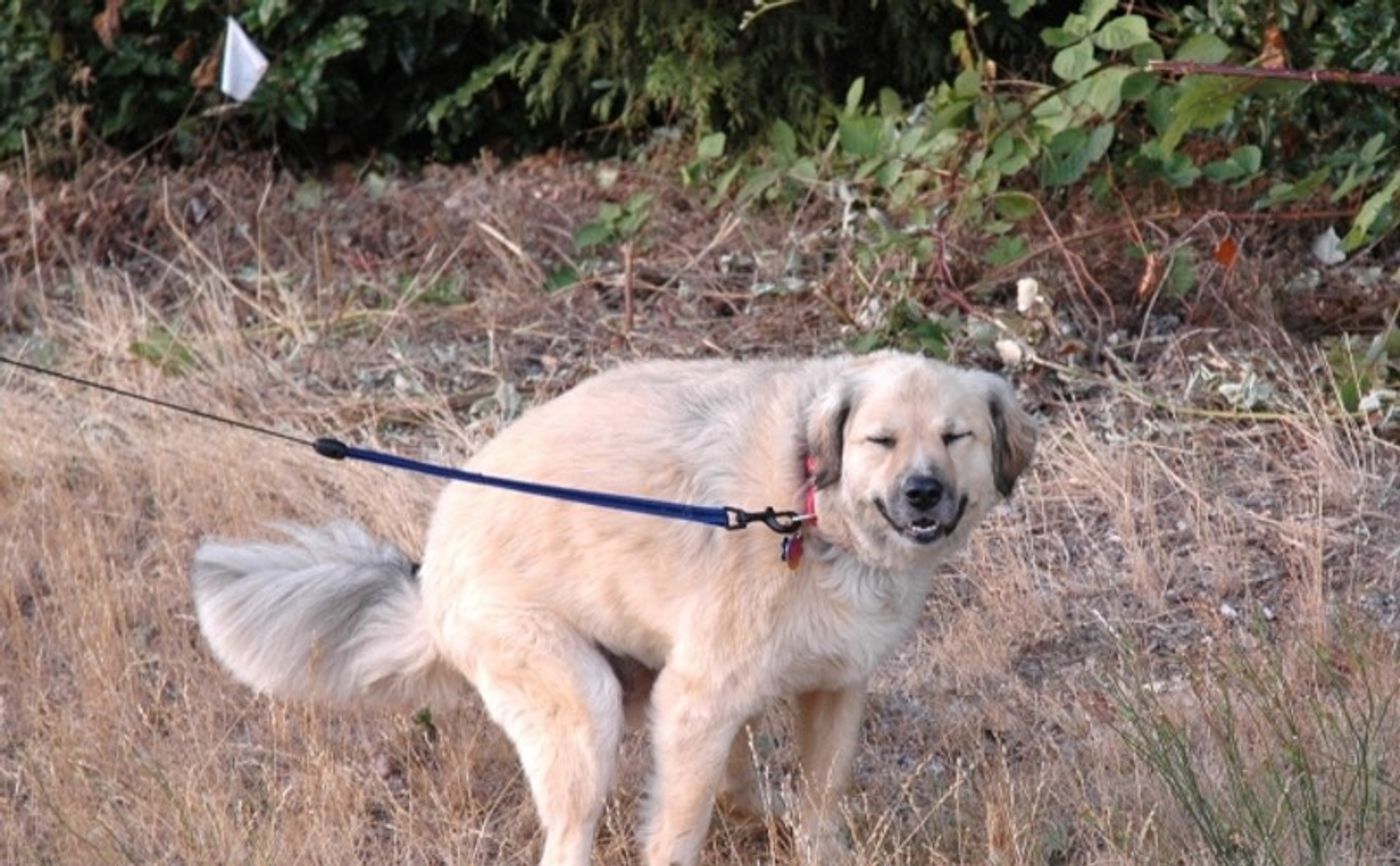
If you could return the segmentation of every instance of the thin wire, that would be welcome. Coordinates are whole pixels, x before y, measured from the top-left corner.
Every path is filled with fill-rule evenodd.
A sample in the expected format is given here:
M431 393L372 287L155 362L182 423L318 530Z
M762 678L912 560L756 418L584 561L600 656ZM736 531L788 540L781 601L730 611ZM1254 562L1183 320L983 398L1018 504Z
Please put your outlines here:
M88 387L94 388L203 419L223 423L249 431L278 438L295 444L315 447L312 441L275 430L158 399L98 382L84 379L54 370L29 364L0 355L0 362L41 374L50 376Z

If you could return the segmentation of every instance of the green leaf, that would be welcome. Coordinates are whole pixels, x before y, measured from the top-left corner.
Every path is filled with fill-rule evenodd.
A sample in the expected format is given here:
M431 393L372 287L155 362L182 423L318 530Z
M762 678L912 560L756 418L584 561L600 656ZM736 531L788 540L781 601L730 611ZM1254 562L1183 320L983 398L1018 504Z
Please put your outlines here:
M197 365L198 359L193 350L173 332L163 325L156 325L144 339L132 341L129 346L130 350L136 357L153 364L163 372L172 375L182 375Z
M848 340L847 347L853 354L867 354L882 348L887 345L884 335L879 330L872 330L857 335Z
M1338 400L1346 412L1355 413L1359 411L1361 398L1364 392L1370 391L1370 380L1366 377L1358 377L1347 376L1339 379L1337 385Z
M998 239L993 245L983 256L983 261L992 266L1003 266L1018 260L1025 255L1028 250L1028 245L1024 237L1017 235L1007 235Z
M989 170L994 170L1004 176L1013 176L1027 167L1031 159L1039 150L1038 142L1012 133L1004 133L994 139L983 166Z
M1353 163L1348 169L1341 183L1336 187L1328 198L1329 202L1335 203L1343 200L1355 190L1368 182L1375 171L1372 167L1362 167L1360 163Z
M1086 20L1087 28L1090 32L1096 30L1104 19L1117 5L1117 0L1085 0L1081 12Z
M1097 163L1107 152L1116 134L1116 126L1111 123L1106 123L1093 130L1089 137L1086 147L1086 154L1089 164Z
M1211 162L1202 167L1203 175L1209 180L1216 183L1222 183L1237 180L1245 176L1243 169L1232 160L1226 159Z
M1274 184L1269 190L1254 206L1257 211L1308 199L1331 177L1331 167L1323 166L1296 182Z
M803 157L792 164L788 171L788 177L804 184L816 184L820 177L813 157Z
M1052 61L1052 71L1060 78L1067 81L1078 81L1094 66L1093 47L1087 39L1058 51Z
M1349 231L1343 240L1343 248L1349 252L1358 248L1368 240L1372 228L1384 211L1391 207L1400 189L1400 170L1396 170L1381 189L1366 199L1356 216Z
M782 119L777 119L772 125L769 135L770 141L780 164L785 165L789 164L796 159L797 147L796 135L791 126Z
M1215 127L1226 123L1248 86L1220 76L1197 75L1183 78L1177 89L1179 95L1172 106L1172 118L1161 138L1162 147L1168 152L1173 151L1188 131Z
M974 99L980 95L982 83L982 76L975 70L965 70L957 76L954 82L954 95L960 98Z
M1166 273L1163 278L1162 291L1167 298L1182 298L1196 286L1198 280L1197 269L1197 254L1192 247L1182 247L1171 254L1168 260Z
M1009 14L1015 19L1019 19L1025 15L1029 10L1039 4L1043 0L1006 0Z
M845 110L846 114L853 114L859 109L863 96L864 86L865 82L863 77L858 77L850 86L846 95L845 104Z
M1066 28L1053 27L1043 29L1040 34L1042 42L1053 48L1062 48L1076 44L1085 38L1085 34L1072 32Z
M478 96L489 88L498 77L514 69L516 63L528 47L524 45L516 45L475 69L462 86L433 102L426 117L430 132L437 133L440 125L444 119L454 114L463 113L472 106Z
M1165 151L1158 140L1152 140L1141 146L1139 153L1141 160L1145 161L1146 166L1154 170L1174 188L1186 188L1192 186L1201 175L1201 171L1188 156L1182 153Z
M1122 104L1123 85L1129 76L1135 74L1135 70L1125 66L1114 66L1101 71L1086 80L1088 87L1086 104L1100 116L1109 117L1116 115Z
M1160 46L1155 42L1144 42L1133 47L1129 54L1131 65L1139 69L1145 68L1150 62L1164 59L1164 54Z
M614 231L612 225L596 221L583 224L576 231L573 239L576 249L583 250L595 246L608 243L615 239Z
M1036 199L1032 196L1023 192L1007 192L997 195L993 202L994 207L999 216L1013 222L1019 222L1038 214L1039 208Z
M715 132L701 138L697 146L697 156L703 160L714 160L723 155L726 142L726 135L722 132Z
M1085 130L1079 127L1071 127L1059 133L1051 139L1042 157L1040 172L1040 180L1043 186L1050 187L1066 186L1080 179L1090 163L1088 151L1090 136Z
M1147 20L1141 15L1125 15L1110 21L1090 37L1093 43L1100 48L1107 51L1120 51L1151 41Z
M1192 36L1182 43L1173 56L1174 61L1205 63L1221 63L1227 58L1230 52L1229 46L1217 36L1211 33L1201 33Z
M546 294L550 294L567 289L577 284L580 280L580 275L576 269L567 265L563 265L553 270L547 277L541 288Z
M875 173L876 180L882 188L887 190L893 188L901 178L905 166L903 161L898 159L889 159Z
M853 178L857 181L862 181L874 174L885 162L884 157L877 155L866 159L859 165L854 173Z
M878 94L879 112L882 117L901 118L905 113L904 104L898 93L892 89L887 87L881 89Z
M718 207L727 197L730 189L744 167L744 161L737 161L716 180L713 193L706 203L706 207L712 210Z
M738 195L740 202L749 202L761 196L767 195L776 183L781 180L782 174L774 169L756 169L749 172L746 177L745 182Z
M638 235L650 216L649 211L628 212L618 223L617 228L618 233L621 237L629 240L634 238Z
M1358 153L1358 161L1369 164L1376 162L1378 158L1382 155L1382 150L1387 136L1382 132L1378 132L1369 138Z
M1123 102L1138 102L1146 99L1156 90L1158 83L1158 77L1151 72L1135 71L1124 79L1120 92L1120 96Z
M879 152L883 123L879 118L859 115L849 115L841 118L838 129L839 140L842 149L847 155L860 158L875 157Z
M1145 111L1148 119L1159 136L1164 133L1171 124L1173 117L1173 106L1178 94L1176 88L1172 86L1161 86L1149 91L1145 103Z
M1236 150L1229 158L1207 164L1202 170L1206 178L1214 182L1221 183L1246 179L1258 172L1262 161L1262 151L1256 145L1244 145Z
M1262 150L1256 145L1243 145L1235 151L1231 159L1242 167L1248 173L1252 174L1260 170L1262 162Z

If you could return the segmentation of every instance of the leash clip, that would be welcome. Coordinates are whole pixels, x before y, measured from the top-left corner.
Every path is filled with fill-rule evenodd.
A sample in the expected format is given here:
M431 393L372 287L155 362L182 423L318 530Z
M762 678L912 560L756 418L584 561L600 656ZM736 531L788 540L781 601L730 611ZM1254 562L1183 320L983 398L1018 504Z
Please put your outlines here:
M811 519L811 515L801 515L794 511L777 511L770 506L762 511L746 511L733 507L724 507L727 520L725 529L732 531L745 528L756 522L761 523L774 532L783 535L792 535L801 531L803 521Z

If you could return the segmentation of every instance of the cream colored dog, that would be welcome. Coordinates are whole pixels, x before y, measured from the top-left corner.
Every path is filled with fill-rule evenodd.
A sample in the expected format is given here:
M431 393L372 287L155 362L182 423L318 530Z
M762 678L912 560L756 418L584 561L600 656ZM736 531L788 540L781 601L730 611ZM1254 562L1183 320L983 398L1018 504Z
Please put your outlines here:
M840 855L838 797L851 767L867 678L918 619L935 573L1028 465L1035 429L1001 378L911 356L888 353L795 362L658 362L617 368L526 414L469 461L474 471L567 486L703 504L800 509L813 502L817 520L804 528L804 552L795 571L780 559L779 537L761 527L735 532L455 483L446 486L432 520L421 570L351 525L292 530L292 544L205 542L195 555L193 581L199 620L216 655L239 679L274 695L331 700L451 701L469 680L518 750L546 836L542 864L586 864L615 771L626 706L648 705L655 776L642 838L650 866L696 863L717 794L749 809L762 807L742 728L774 698L795 697L803 789L794 810L803 857L820 862Z

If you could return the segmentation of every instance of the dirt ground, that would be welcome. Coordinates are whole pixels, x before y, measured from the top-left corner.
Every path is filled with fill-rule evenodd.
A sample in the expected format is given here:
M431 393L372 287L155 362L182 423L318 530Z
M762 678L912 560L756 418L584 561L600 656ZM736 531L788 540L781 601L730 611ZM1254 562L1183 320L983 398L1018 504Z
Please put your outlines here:
M90 167L71 183L0 174L0 353L301 436L328 435L425 459L457 462L521 411L601 369L632 358L797 355L842 351L901 301L961 317L947 344L955 360L1005 373L1044 424L1034 468L946 575L915 635L874 680L848 813L856 863L1123 864L1400 862L1395 768L1400 757L1400 449L1336 410L1318 337L1379 324L1400 294L1358 271L1317 274L1302 298L1286 248L1260 246L1230 274L1208 274L1195 295L1145 311L1131 302L1142 271L1100 246L1075 252L1097 285L1076 281L1057 254L982 280L956 255L952 285L896 259L864 265L821 204L781 213L707 208L658 172L554 157L388 178L349 170L318 180L294 178L253 157L212 169L158 170L132 162ZM248 694L218 668L201 642L186 588L188 562L199 537L265 533L267 521L350 517L416 553L437 483L376 468L328 463L297 447L2 366L0 373L0 861L18 863L533 863L540 845L526 790L508 744L478 708L442 715L334 710L285 704ZM641 190L658 195L643 243L581 255L571 238L603 202ZM598 863L639 863L632 839L647 754L637 734L597 846ZM718 819L706 863L789 863L784 829ZM782 707L754 735L755 758L780 790L794 773ZM1035 358L1006 367L986 329L1038 340ZM1047 295L1039 314L1015 315L1015 281L1034 275Z

